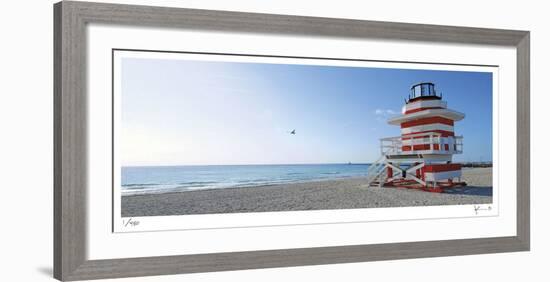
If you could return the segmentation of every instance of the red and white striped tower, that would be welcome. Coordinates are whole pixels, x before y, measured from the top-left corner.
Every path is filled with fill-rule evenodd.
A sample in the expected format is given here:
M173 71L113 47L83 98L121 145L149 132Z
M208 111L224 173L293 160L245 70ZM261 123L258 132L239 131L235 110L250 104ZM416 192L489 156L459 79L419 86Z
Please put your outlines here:
M447 108L447 103L443 100L441 95L437 95L433 83L427 82L413 85L411 91L402 110L402 115L389 119L388 123L392 125L399 125L401 129L401 136L381 139L382 161L386 167L382 171L381 176L376 179L380 186L416 188L434 192L441 192L444 188L459 185L465 185L464 181L460 183L461 171L461 165L457 163L452 163L452 155L462 153L462 136L455 135L454 128L455 122L462 120L465 116L464 114Z

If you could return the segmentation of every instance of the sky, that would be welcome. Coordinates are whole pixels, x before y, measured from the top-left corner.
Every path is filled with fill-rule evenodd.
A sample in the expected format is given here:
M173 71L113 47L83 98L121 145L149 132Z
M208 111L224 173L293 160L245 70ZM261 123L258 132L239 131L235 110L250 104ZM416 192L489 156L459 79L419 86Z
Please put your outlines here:
M464 136L464 153L453 158L458 161L492 161L492 74L487 72L471 72L306 65L193 61L189 60L135 58L123 58L121 65L121 128L120 151L123 166L157 165L287 164L320 163L366 163L375 161L380 155L379 138L400 136L400 127L387 124L387 119L399 114L412 85L419 82L434 82L437 93L442 92L449 108L465 113L465 119L455 124L455 134Z

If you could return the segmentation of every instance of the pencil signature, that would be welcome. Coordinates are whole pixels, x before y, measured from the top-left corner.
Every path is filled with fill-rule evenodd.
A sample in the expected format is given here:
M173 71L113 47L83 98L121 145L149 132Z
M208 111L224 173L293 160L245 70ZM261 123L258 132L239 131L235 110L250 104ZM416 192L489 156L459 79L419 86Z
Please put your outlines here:
M478 215L479 211L491 211L491 206L486 207L486 208L476 205L474 205L474 210L476 215Z
M127 226L133 227L138 226L140 222L137 220L132 220L132 218L130 218L126 220L123 220L124 227L129 227Z

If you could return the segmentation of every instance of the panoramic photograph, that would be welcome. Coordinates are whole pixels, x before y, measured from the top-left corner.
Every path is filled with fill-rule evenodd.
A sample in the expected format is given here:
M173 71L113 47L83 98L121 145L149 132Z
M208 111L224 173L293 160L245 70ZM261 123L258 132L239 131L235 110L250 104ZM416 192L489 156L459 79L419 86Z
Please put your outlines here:
M491 72L442 70L397 68L348 65L320 64L318 60L299 59L279 63L224 60L227 56L210 55L208 60L186 56L174 58L121 57L120 72L114 78L120 85L118 104L114 104L118 127L115 150L121 163L112 172L119 175L120 207L122 217L347 209L490 204L493 200L492 168L493 152L493 77Z

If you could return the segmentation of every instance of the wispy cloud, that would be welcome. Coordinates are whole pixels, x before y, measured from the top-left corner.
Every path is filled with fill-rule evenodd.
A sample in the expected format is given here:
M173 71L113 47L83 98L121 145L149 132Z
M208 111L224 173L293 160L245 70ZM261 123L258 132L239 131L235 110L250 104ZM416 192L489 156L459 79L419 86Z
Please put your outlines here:
M391 109L377 109L373 112L376 116L376 120L378 121L385 122L388 118L399 114L400 113Z
M389 109L376 109L375 112L376 115L385 117L393 115L399 114L399 112Z

